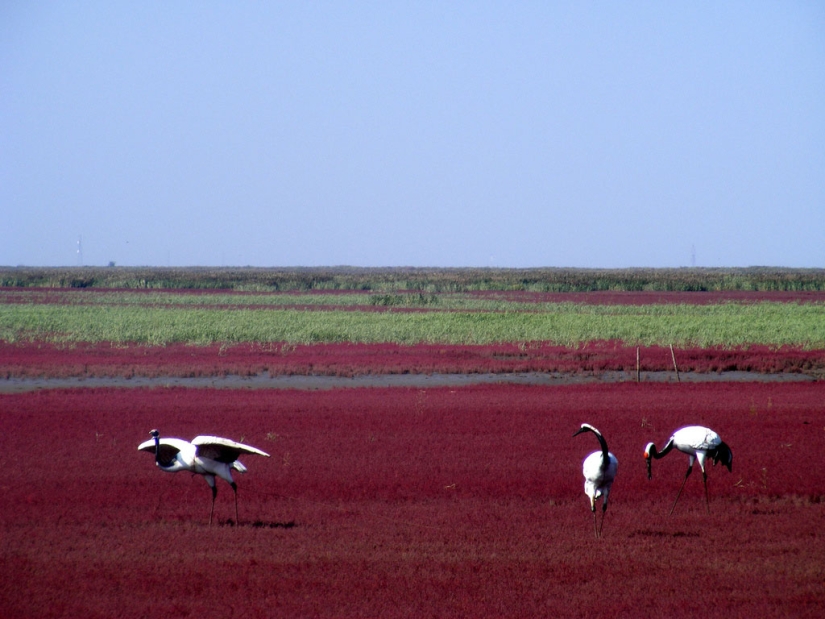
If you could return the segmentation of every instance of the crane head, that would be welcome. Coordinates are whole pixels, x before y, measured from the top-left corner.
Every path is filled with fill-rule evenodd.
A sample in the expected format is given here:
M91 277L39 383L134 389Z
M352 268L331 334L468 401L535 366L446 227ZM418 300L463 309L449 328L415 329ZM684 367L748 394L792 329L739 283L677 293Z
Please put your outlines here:
M154 429L150 431L150 435L155 438L158 438L159 436L159 431L156 429Z
M652 479L652 459L651 452L653 447L654 447L653 443L649 443L645 448L644 455L646 466L647 472L647 476L648 480Z
M600 436L599 432L596 428L589 424L583 423L579 429L573 434L574 437L584 432L590 431Z

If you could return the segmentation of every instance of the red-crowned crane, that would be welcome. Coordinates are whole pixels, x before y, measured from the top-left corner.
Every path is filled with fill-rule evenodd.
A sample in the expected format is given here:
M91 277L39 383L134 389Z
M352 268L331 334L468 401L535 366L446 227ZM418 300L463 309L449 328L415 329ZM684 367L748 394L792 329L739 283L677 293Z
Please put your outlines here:
M163 471L173 473L181 471L189 471L203 476L212 490L212 503L210 513L209 524L212 524L215 500L217 493L216 476L225 480L233 488L235 500L236 524L238 523L238 511L237 486L231 475L232 468L244 474L248 469L237 459L241 454L251 454L269 457L268 454L256 448L224 438L212 436L197 436L191 442L176 438L168 438L160 439L158 430L153 429L150 433L153 438L140 444L138 450L154 453L156 464Z
M732 472L732 462L733 456L730 447L722 441L719 435L711 429L700 426L688 426L678 430L672 435L663 449L659 452L652 442L645 446L644 457L646 462L648 479L652 478L651 460L664 457L674 448L688 455L689 463L683 481L670 512L672 514L687 480L691 473L694 461L698 461L702 473L705 492L707 513L709 514L709 503L705 462L707 458L711 458L714 465L719 461Z
M593 452L584 460L582 469L585 480L584 490L590 501L590 507L594 517L594 531L596 538L600 538L608 503L609 493L617 472L618 460L608 449L606 441L600 432L590 424L584 423L573 436L589 431L595 434L601 446L601 451ZM595 502L599 497L603 497L601 526L597 528Z

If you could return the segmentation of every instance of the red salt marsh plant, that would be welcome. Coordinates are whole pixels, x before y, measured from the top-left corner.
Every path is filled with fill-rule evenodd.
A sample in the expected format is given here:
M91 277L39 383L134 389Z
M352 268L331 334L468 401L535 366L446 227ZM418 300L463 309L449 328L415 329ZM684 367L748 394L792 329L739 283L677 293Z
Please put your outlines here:
M0 456L4 465L0 511L0 610L14 617L177 615L182 617L277 616L601 616L605 614L693 617L715 608L719 613L740 616L818 616L824 603L825 544L821 532L825 470L812 464L825 448L825 386L821 384L627 384L558 387L482 386L453 389L357 389L316 392L159 389L57 390L0 396ZM168 436L220 435L261 447L273 457L245 462L251 473L238 480L242 526L235 526L231 490L219 485L215 516L222 526L208 527L209 491L198 477L162 474L137 446L154 426ZM647 481L642 451L648 440L661 444L676 427L695 423L715 428L734 451L733 471L709 469L710 515L706 514L701 480L690 478L673 517L666 516L687 464L678 454L657 462L655 479ZM594 540L580 463L593 448L570 437L583 421L601 429L620 462L601 541Z
M39 377L129 377L255 375L311 375L354 376L368 374L434 373L579 372L636 371L636 348L617 342L596 341L574 347L561 346L543 342L508 343L476 346L429 344L406 345L392 344L322 344L306 345L283 343L191 346L183 344L156 346L102 343L95 344L11 343L0 342L0 378ZM825 350L787 346L773 347L755 345L746 347L676 348L672 354L669 347L653 346L640 348L640 369L644 372L673 370L673 356L680 372L713 372L742 371L766 373L808 373L816 375L825 371Z

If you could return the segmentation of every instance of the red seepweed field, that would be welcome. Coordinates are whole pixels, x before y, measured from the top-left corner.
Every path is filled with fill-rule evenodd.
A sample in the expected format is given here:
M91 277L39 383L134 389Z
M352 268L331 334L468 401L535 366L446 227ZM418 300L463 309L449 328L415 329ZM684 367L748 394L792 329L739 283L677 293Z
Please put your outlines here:
M155 346L102 343L55 344L51 343L0 343L0 379L18 378L159 377L247 376L324 375L348 377L371 374L455 374L528 372L601 373L611 371L636 372L636 348L614 341L594 341L571 348L546 342L504 343L487 345L330 343L307 345L280 343L259 343L194 345L178 344ZM825 350L788 346L751 345L746 347L675 348L674 352L663 346L645 346L640 349L640 370L644 372L673 371L673 354L681 372L718 373L732 371L821 375L825 372Z
M53 340L24 324L0 345L0 456L5 474L0 482L0 617L305 617L647 616L818 617L825 615L825 471L818 461L825 450L825 350L798 345L694 347L642 346L640 372L670 372L664 382L608 382L607 373L622 373L628 381L636 367L636 346L595 339L568 348L545 340L473 345L322 342L306 345L264 340L242 343L144 345L128 341ZM208 526L210 490L200 476L159 472L151 455L136 450L156 426L166 438L213 434L248 443L272 455L243 457L249 474L239 475L240 523L236 522L231 488L219 479L215 526ZM824 292L472 292L478 300L599 304L822 303ZM653 480L647 480L642 452L648 440L662 447L674 429L697 423L717 430L734 451L733 470L709 467L710 514L706 513L700 471L690 476L673 515L667 516L687 468L687 457L677 452L653 463ZM164 387L170 377L362 376L420 374L413 386L317 390L273 389L262 379L251 389ZM600 428L620 463L601 540L596 540L581 473L581 461L599 446L593 435L572 436L583 421ZM420 312L434 309L418 291L350 300L336 292L312 291L329 303L297 305L254 304L242 293L216 292L227 297L200 305L263 310L275 305L317 312L326 310ZM127 298L101 290L7 290L4 303L98 305L141 302L185 307L195 292ZM431 374L510 374L519 372L563 375L556 385L495 384L436 387ZM36 379L86 379L111 376L118 387L64 389ZM675 382L673 357L682 371L709 382ZM748 372L755 382L725 382L733 371ZM572 375L587 375L588 384L563 384Z
M825 467L818 465L825 448L825 384L819 383L599 384L548 387L495 385L449 388L340 389L331 391L175 389L74 389L0 395L2 486L0 560L0 610L8 617L61 617L530 616L642 616L820 617L825 609ZM231 490L220 480L215 514L220 525L207 527L210 493L202 477L158 472L151 456L136 449L155 426L166 436L221 435L260 447L272 458L244 457L249 473L238 476L241 524L235 524ZM688 464L679 452L654 463L652 480L647 480L641 451L648 440L661 447L674 429L686 424L704 424L717 430L734 451L733 470L709 468L710 515L706 514L700 474L693 473L672 516L667 515ZM620 464L601 540L595 540L581 473L581 461L598 446L593 435L571 436L585 420L601 429Z

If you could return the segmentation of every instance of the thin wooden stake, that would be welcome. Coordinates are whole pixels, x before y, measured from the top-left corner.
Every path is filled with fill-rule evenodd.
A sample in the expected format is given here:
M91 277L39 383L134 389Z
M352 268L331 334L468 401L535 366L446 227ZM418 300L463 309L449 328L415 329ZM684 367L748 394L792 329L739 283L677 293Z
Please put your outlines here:
M678 369L672 344L670 344L670 349L673 363L675 372L676 374L677 382L680 382L680 378Z
M640 382L640 350L638 345L636 348L636 378L637 382Z

